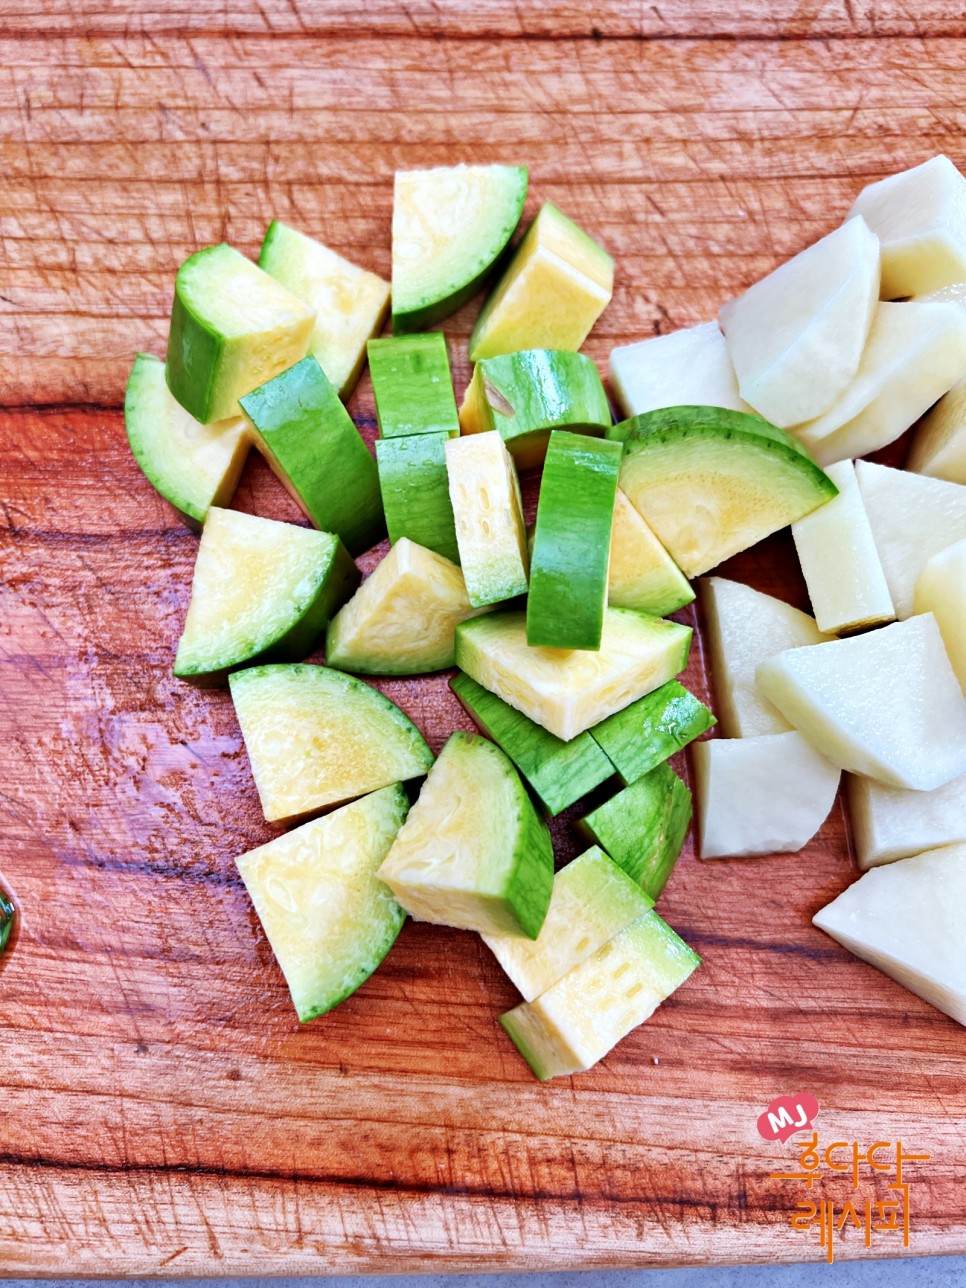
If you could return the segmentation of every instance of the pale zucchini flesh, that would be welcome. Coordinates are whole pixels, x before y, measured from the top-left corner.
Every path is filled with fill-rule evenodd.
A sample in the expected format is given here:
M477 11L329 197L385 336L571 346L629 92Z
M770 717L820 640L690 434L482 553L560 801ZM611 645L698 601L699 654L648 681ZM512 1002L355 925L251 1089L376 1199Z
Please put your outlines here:
M299 1019L303 1024L332 1009L357 989L381 963L397 937L406 915L376 874L408 812L408 800L402 787L395 783L283 835L235 861L287 983Z
M346 259L327 246L277 221L273 221L266 232L259 258L259 266L290 292L314 310L316 316L307 352L315 358L342 399L347 399L356 385L365 360L367 340L381 330L388 312L390 287L388 282Z
M511 238L520 218L527 192L528 174L526 167L501 165L479 166L460 165L425 170L399 171L395 177L392 225L392 320L394 334L423 330L456 310L476 292Z
M469 355L472 360L537 348L578 350L610 300L613 290L614 261L602 248L551 203L546 202L530 226L481 311L470 340Z
M511 457L499 433L489 432L452 439L445 444L445 458L459 557L470 602L475 608L507 600L528 592L529 560L519 480Z
M689 627L629 610L606 609L599 651L531 648L526 641L526 618L523 612L493 614L464 623L457 628L456 664L476 681L563 741L568 741L680 673L687 664L692 632Z
M315 312L233 248L223 244L198 251L182 264L177 274L167 350L166 376L171 393L194 418L204 424L240 415L239 398L305 357L315 321Z
M537 938L533 940L507 935L484 935L483 939L525 1000L532 1001L648 910L653 902L600 847L594 846L560 869L554 877L553 890L545 921Z
M533 1001L523 1003L501 1017L501 1024L537 1077L542 1080L589 1069L644 1020L692 974L701 960L655 912L649 910Z
M625 443L619 486L646 521L686 577L695 577L812 511L837 494L834 485L792 437L764 421L742 413L709 407L683 407L652 412L611 427L607 437Z
M377 690L347 674L319 665L277 664L237 671L228 680L265 818L274 822L289 822L393 784L426 775L434 759L418 729L404 713Z
M479 735L456 732L450 736L429 774L407 820L378 872L403 907L416 919L484 933L522 935L535 940L545 918L553 883L553 852L549 831L539 817L510 759L494 744Z
M377 674L423 674L453 666L455 658L455 632L457 625L475 613L467 597L464 578L458 566L443 557L404 538L396 543L351 599L331 620L326 635L326 660L329 665L351 672Z
M548 814L556 815L612 776L614 767L588 731L565 743L460 671L450 683L450 687L483 733L499 745L511 759Z
M619 487L615 498L608 578L608 603L614 607L630 608L664 617L694 600L695 591L644 520Z
M192 582L191 598L174 665L174 675L201 685L220 684L231 670L258 662L302 660L313 648L333 613L346 601L359 580L359 572L337 536L234 511L212 508L203 529Z
M138 353L125 392L125 424L130 446L141 470L159 493L195 527L203 523L211 506L226 506L234 495L250 446L245 419L241 416L203 426L180 405L167 388L163 362L151 356Z

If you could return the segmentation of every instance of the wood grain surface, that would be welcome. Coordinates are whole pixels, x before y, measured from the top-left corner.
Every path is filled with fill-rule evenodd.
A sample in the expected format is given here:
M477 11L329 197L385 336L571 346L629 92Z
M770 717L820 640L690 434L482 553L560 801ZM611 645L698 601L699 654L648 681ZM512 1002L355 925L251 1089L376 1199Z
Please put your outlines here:
M914 1180L911 1252L966 1251L966 1036L961 1028L839 949L808 920L854 876L841 808L803 855L699 865L688 848L659 908L706 960L660 1012L590 1073L539 1086L495 1022L515 993L475 936L409 924L378 974L330 1016L301 1030L233 866L233 857L268 838L228 696L175 683L169 669L187 600L196 541L143 480L127 450L119 402L134 350L162 351L175 266L196 247L225 237L252 254L271 216L292 222L385 274L394 168L469 159L531 165L530 210L549 197L598 235L618 258L617 294L586 347L603 366L611 345L709 318L720 301L835 224L865 181L943 150L964 165L966 24L953 4L598 4L315 4L269 0L251 8L170 0L64 6L0 0L0 732L3 871L24 906L24 932L0 982L0 1274L193 1274L481 1269L798 1260L819 1256L817 1242L787 1227L798 1193L768 1177L790 1154L758 1137L755 1118L775 1095L809 1090L819 1099L822 1139L896 1140L933 1154ZM440 678L381 684L422 727L435 750L464 717ZM725 570L804 605L788 540L777 536ZM235 504L273 517L298 517L266 468L252 461ZM474 303L447 324L460 393ZM839 1256L898 1255L901 1239L880 1234L870 1251L846 1234ZM350 407L371 441L372 393L365 378ZM699 634L687 682L711 697ZM554 829L561 860L577 850L566 818Z

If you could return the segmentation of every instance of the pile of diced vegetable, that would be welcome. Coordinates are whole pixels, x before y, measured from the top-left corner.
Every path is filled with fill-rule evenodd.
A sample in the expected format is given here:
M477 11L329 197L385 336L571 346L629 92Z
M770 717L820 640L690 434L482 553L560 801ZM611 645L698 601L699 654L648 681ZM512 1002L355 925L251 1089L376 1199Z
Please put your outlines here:
M720 320L613 350L610 389L626 418L616 424L596 365L578 350L612 295L613 263L603 248L549 202L510 251L528 188L524 167L461 166L396 174L392 231L392 286L302 233L273 222L256 265L226 244L198 251L178 271L166 361L138 356L124 407L131 446L147 478L202 534L174 674L199 685L229 684L266 820L294 827L236 861L304 1022L326 1012L358 988L386 956L406 916L480 933L523 998L500 1022L540 1079L589 1068L687 979L700 960L655 911L691 823L691 793L667 760L691 744L702 859L800 850L822 827L845 773L861 878L814 919L844 944L966 1024L966 181L944 156L865 188L843 225L720 309ZM690 581L790 524L815 616L719 576L700 581L720 721L676 679L687 665L692 629L669 617L696 597ZM359 675L421 675L455 666L451 688L482 733L453 732L436 759L411 719ZM259 449L313 526L291 525L227 509L251 444ZM458 409L444 334L430 329L473 296L499 268L468 345L474 373ZM591 847L556 872L547 820L593 793L577 825ZM344 405L368 357L380 430L373 459ZM856 459L892 443L917 421L906 471ZM518 471L541 469L535 529L526 532ZM353 559L389 535L390 549L364 581ZM325 666L304 662L324 638ZM392 335L380 339L391 300Z

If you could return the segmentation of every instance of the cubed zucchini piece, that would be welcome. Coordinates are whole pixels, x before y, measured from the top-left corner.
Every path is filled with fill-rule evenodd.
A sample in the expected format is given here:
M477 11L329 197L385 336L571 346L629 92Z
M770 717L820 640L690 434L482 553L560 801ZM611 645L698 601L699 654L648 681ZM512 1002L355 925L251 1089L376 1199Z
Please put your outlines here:
M158 358L138 353L127 384L124 411L127 436L136 461L151 484L193 527L203 524L210 506L226 506L232 499L248 453L250 443L244 418L239 416L205 426L189 414L171 394L166 383L164 365Z
M478 735L458 732L451 734L429 774L407 820L378 872L403 907L416 919L485 933L521 935L534 939L541 929L550 900L553 881L552 840L509 758L491 742Z
M364 682L327 666L278 664L251 668L233 673L228 681L265 818L274 822L290 822L398 782L424 776L434 759L418 728L395 704Z
M501 1016L501 1024L539 1080L587 1070L605 1056L619 1041L644 1021L693 973L701 960L654 911L648 911L601 947L593 955L567 973L533 1002L525 1002Z
M311 652L333 614L348 599L359 580L358 570L337 536L238 512L211 507L203 529L194 571L189 606L174 665L174 676L206 687L222 683L232 669L261 662L301 660Z
M445 433L449 438L459 434L459 425L445 336L440 332L369 340L368 348L369 364L380 434L384 438L426 433Z
M484 940L505 972L526 1000L532 1001L651 908L653 901L598 847L594 846L560 869L554 877L552 896L545 921L536 940L528 940L516 935L483 935Z
M408 800L402 786L395 783L283 835L237 859L236 864L287 983L300 1022L307 1022L332 1009L357 989L383 961L403 924L405 914L376 873L407 814Z
M609 404L596 365L585 355L565 350L536 349L499 355L477 362L458 415L463 435L498 430L520 469L535 467L543 461L551 429L562 428L600 438L612 421Z
M376 464L329 380L314 357L308 357L240 400L253 429L256 443L277 476L316 528L337 533L353 555L364 552L384 537L385 527Z
M630 875L654 901L660 897L680 854L692 814L691 794L686 785L664 761L580 820L578 827L583 834L603 847L613 860Z
M461 570L443 557L404 538L397 542L351 599L330 622L326 640L326 663L345 671L378 674L419 674L441 670L454 664L456 626L476 612L469 603Z
M259 266L317 313L307 352L315 358L342 399L347 399L357 383L365 359L367 340L381 331L388 312L390 287L385 280L347 260L325 245L278 221L273 221L267 230L260 253Z
M589 732L608 758L626 785L633 783L665 761L716 723L715 717L705 705L676 680L672 680L593 727Z
M516 230L526 197L528 174L526 167L498 165L460 166L397 172L395 177L392 228L392 318L394 334L421 331L454 312L477 291Z
M232 247L222 244L196 252L183 263L177 274L167 350L166 377L173 396L197 420L204 424L240 415L239 398L302 359L307 352L315 320L315 312Z
M455 563L460 563L446 464L445 446L448 437L444 432L377 440L376 448L379 481L390 541L394 544L402 538L407 538Z
M522 611L487 615L459 625L456 634L456 664L475 680L565 742L682 672L686 665L691 641L691 627L628 610L606 609L599 652L529 647L526 638L526 617Z
M513 462L500 436L492 433L454 439L445 443L445 456L460 559L470 601L477 608L525 594L527 590L529 557L519 482Z
M555 429L551 434L540 489L532 558L526 620L528 645L549 648L599 650L607 597L611 534L622 446Z
M568 742L564 742L464 674L458 673L449 683L452 690L481 730L506 752L549 814L556 815L612 776L613 765L588 732L582 733Z
M604 249L551 203L545 203L534 219L483 307L470 340L469 355L472 361L531 348L578 350L609 301L613 291L614 262Z

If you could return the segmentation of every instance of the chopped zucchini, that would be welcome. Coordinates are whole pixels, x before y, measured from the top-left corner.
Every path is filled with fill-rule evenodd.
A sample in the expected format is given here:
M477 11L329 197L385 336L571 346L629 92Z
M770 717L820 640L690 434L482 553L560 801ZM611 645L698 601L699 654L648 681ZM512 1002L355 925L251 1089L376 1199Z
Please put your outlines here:
M367 340L380 332L388 314L390 283L345 259L327 246L277 221L273 221L266 232L258 265L316 312L316 318L308 349L342 399L347 399L356 385L365 360Z
M553 885L553 854L551 840L510 760L498 747L479 735L457 732L450 736L429 774L407 820L378 872L403 907L416 919L487 933L537 937L545 917Z
M137 463L151 484L193 527L203 523L210 507L227 505L233 496L250 447L243 416L204 425L193 418L172 395L167 387L163 362L151 356L138 353L126 387L124 413L128 439Z
M539 494L526 614L527 644L549 648L599 650L607 597L611 533L622 450L619 444L556 430L551 433Z
M375 446L379 481L390 541L396 543L402 538L407 538L455 563L460 561L446 465L445 445L448 437L446 433L425 433L378 440Z
M357 989L382 962L397 936L406 916L376 873L407 814L408 800L400 784L378 790L323 817L307 823L236 859L236 864L287 983L299 1019L303 1024L332 1009Z
M562 428L600 438L612 421L609 405L596 365L587 356L567 350L536 349L504 354L478 361L458 415L465 436L497 429L521 470L537 466L543 461L551 429Z
M714 725L716 721L711 711L676 680L670 681L593 727L589 732L617 771L626 786L635 782Z
M692 633L689 627L629 610L606 609L599 652L528 647L524 612L492 614L461 623L456 632L456 664L476 681L565 742L682 672L687 663Z
M449 683L452 690L482 731L506 752L549 814L556 815L612 776L614 766L587 731L565 743L484 688L466 674L458 673Z
M792 436L762 420L739 412L711 407L682 407L660 410L627 420L609 430L607 437L625 443L619 485L687 577L696 576L800 518L836 495L837 489Z
M228 681L266 820L287 823L401 781L424 776L434 759L420 731L397 706L364 682L336 670L318 665L278 665L255 667L233 673Z
M701 960L654 911L648 911L603 945L591 957L572 969L533 1002L525 1002L501 1016L501 1024L537 1077L542 1080L586 1070L603 1058L620 1040L651 1016L660 1004L693 973Z
M450 440L445 445L445 457L459 556L471 604L479 608L527 593L529 560L519 482L513 462L499 434L492 432Z
M204 424L240 415L239 398L305 357L315 321L315 312L232 247L223 244L198 251L182 264L177 275L167 350L166 377L171 393L194 418Z
M526 167L498 165L480 166L458 166L396 172L392 225L392 320L394 334L420 331L452 313L475 294L511 238L520 219L527 192L528 174Z
M193 576L190 602L174 665L176 677L204 686L221 684L232 669L261 662L301 660L311 652L333 613L346 601L359 579L359 572L337 536L212 506L203 529Z
M533 348L578 350L610 300L613 290L614 261L602 248L552 204L547 201L529 227L481 311L470 340L469 353L471 361Z
M256 443L277 476L316 528L336 533L354 556L370 548L386 534L376 464L330 382L314 357L309 357L242 398L241 403L252 426Z
M493 952L502 968L526 1000L532 1001L651 908L652 901L599 847L594 846L560 869L554 877L552 895L545 921L536 940L527 940L518 935L483 935L484 941Z
M445 433L449 438L458 435L460 431L445 336L439 332L370 340L368 347L369 364L380 434L384 438L426 433Z
M461 570L443 557L404 538L397 542L351 599L330 622L326 640L326 663L350 672L382 674L419 674L441 670L454 664L456 626L476 612L469 603Z
M578 826L583 834L599 844L616 863L654 900L660 897L679 856L692 815L691 794L685 784L664 761L580 820Z
M614 509L608 580L608 602L611 606L635 609L659 616L670 614L693 600L696 593L639 513L618 487Z

